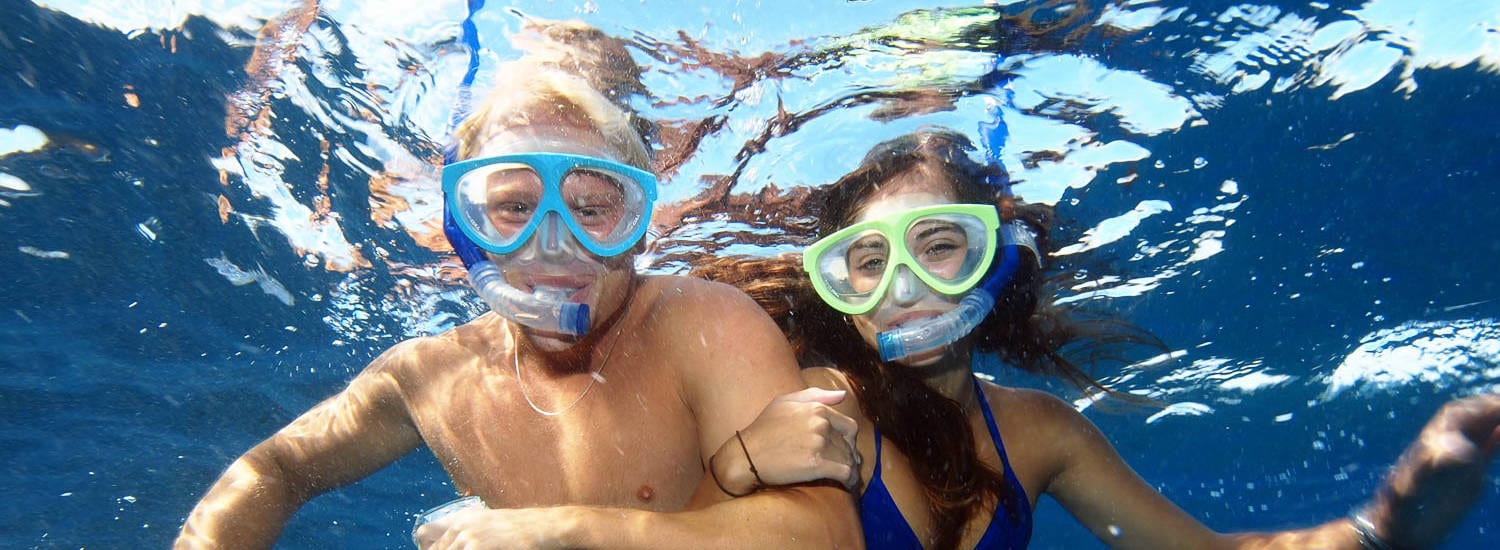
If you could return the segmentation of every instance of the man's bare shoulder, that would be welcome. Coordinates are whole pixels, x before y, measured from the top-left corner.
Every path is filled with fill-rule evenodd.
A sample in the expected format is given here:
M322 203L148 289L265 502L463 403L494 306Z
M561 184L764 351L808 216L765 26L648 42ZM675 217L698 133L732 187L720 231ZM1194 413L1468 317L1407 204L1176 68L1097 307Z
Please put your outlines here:
M497 315L488 313L469 322L433 335L410 338L392 346L370 363L364 374L392 376L399 380L419 379L437 369L441 369L458 362L485 355L504 343L495 338L500 321Z
M637 293L637 298L649 303L652 321L660 328L671 330L680 327L706 324L769 323L769 318L757 304L740 290L730 285L691 277L667 275L647 277Z

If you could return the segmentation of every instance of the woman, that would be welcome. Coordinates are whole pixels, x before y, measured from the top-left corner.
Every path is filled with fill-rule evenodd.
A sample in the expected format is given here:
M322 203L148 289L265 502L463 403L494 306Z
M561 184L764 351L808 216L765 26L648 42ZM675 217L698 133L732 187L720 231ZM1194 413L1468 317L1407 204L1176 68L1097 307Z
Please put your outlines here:
M818 211L820 240L801 259L717 260L700 267L696 274L742 287L776 318L807 364L836 365L803 371L810 384L853 392L838 408L858 421L858 491L867 544L872 548L1024 548L1029 540L1031 511L1041 493L1048 493L1102 540L1116 548L1196 548L1239 547L1340 548L1426 547L1437 543L1473 501L1500 436L1500 396L1490 395L1457 402L1441 411L1395 469L1376 499L1350 516L1309 529L1275 533L1223 535L1211 531L1166 500L1124 463L1102 434L1075 409L1046 393L1000 386L975 379L969 367L976 352L991 352L1020 369L1061 376L1088 391L1108 391L1068 360L1062 350L1098 358L1123 345L1160 345L1151 336L1121 323L1072 320L1043 301L1039 245L1046 247L1049 210L1012 201L1003 191L1003 175L969 160L969 140L949 131L923 131L877 145L857 169L827 189ZM763 478L786 478L790 472L755 468L755 464L791 464L783 456L800 452L775 443L780 426L760 421L743 430L739 453L720 450L709 467L724 492L735 496L759 489ZM813 455L804 465L824 460Z

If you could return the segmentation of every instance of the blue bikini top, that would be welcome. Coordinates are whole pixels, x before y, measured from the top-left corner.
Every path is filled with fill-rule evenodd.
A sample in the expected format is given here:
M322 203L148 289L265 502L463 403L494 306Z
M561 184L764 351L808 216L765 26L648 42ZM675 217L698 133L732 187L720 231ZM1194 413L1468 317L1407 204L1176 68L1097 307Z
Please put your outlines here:
M991 436L1004 468L1004 474L1009 490L997 504L995 514L981 539L976 546L976 550L1005 549L1019 550L1027 547L1032 529L1032 510L1023 488L1017 479L1008 461L1004 446L987 400L976 378L974 388ZM881 477L881 438L877 427L874 434L876 460L872 477L860 500L860 513L866 545L870 549L923 549L919 538L901 513Z

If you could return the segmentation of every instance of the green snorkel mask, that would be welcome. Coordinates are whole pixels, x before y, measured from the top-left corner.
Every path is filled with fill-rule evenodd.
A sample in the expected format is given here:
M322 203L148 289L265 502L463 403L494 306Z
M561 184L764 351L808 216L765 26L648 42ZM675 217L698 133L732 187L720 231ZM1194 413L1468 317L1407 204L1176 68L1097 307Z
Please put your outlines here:
M994 205L972 204L947 204L923 207L849 226L814 243L804 253L804 266L819 296L834 309L849 315L861 315L875 309L896 277L898 266L905 266L920 280L935 291L947 295L960 295L975 287L988 272L997 251L999 217Z
M804 266L819 296L833 308L845 314L858 315L873 311L884 297L898 274L897 266L904 266L934 291L950 296L963 295L957 307L945 314L877 334L877 341L882 361L892 361L950 344L972 332L992 309L998 295L1019 267L1022 248L1039 258L1033 233L1021 223L1001 223L995 206L979 204L948 204L924 207L852 225L814 243L804 253ZM998 251L1002 261L994 265Z

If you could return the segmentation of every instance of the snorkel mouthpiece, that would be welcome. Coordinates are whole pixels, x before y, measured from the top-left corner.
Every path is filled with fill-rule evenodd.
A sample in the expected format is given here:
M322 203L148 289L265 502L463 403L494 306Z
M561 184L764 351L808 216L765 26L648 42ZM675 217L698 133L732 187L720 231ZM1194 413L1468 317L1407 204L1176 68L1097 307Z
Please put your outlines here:
M979 288L965 295L956 308L946 313L921 322L882 332L876 336L882 361L888 362L918 354L953 343L975 329L995 303L991 294Z
M583 335L589 327L589 305L561 300L549 300L517 289L506 282L498 268L490 261L486 260L469 267L469 281L476 291L491 309L509 319L530 327L573 335Z
M997 296L1014 275L1020 264L1020 249L1025 249L1037 256L1035 241L1029 230L1017 223L1005 223L1000 230L1002 241L1005 245L994 273L962 298L956 308L941 315L876 334L882 362L888 362L923 353L954 343L970 333L980 324L994 306Z
M590 324L590 310L587 304L572 302L544 293L540 296L524 292L507 283L500 271L456 225L449 210L444 208L444 231L445 235L467 269L470 284L491 309L506 318L532 328L576 336L586 334Z

